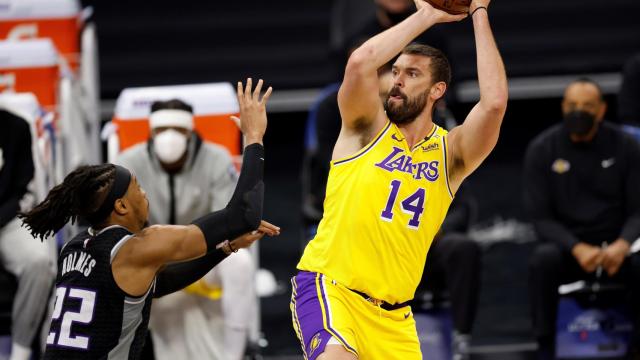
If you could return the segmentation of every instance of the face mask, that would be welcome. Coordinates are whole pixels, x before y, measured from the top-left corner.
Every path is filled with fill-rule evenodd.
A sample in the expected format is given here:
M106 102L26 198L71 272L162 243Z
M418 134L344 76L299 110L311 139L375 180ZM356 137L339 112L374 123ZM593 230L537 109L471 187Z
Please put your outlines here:
M565 114L564 119L564 125L567 130L572 134L580 136L584 136L593 128L595 121L595 116L588 112L580 110L576 110Z
M186 151L187 145L187 136L173 129L168 129L156 135L153 140L153 148L155 153L163 163L170 164L174 163L182 157Z

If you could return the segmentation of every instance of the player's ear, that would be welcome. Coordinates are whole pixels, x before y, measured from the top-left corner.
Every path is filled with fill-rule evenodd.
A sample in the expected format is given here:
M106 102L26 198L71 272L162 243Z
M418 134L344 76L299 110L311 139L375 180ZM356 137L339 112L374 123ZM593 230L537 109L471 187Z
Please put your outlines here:
M442 82L438 82L431 86L430 93L429 95L433 101L435 101L443 97L446 91L447 87L446 83L441 81Z
M117 198L115 202L114 203L114 210L118 215L122 215L122 216L126 215L129 211L129 207L125 200L122 198L118 199Z

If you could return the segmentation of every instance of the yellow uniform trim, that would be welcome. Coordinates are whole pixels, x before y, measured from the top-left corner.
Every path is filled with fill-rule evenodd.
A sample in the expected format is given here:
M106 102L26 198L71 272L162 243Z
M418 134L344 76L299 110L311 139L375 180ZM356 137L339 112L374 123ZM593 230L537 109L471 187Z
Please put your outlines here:
M444 170L445 174L446 186L449 194L452 200L454 198L454 194L451 189L450 184L448 167L447 152L447 147L446 136L442 136L443 152Z

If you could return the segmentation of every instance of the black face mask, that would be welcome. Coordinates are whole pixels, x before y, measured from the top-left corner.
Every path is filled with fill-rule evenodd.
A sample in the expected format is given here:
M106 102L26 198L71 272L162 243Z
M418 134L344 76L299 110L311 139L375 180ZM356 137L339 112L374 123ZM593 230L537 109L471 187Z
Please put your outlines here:
M580 110L576 110L568 113L564 115L564 125L567 130L572 134L579 136L583 136L587 134L592 129L594 125L596 120L594 115L588 112Z

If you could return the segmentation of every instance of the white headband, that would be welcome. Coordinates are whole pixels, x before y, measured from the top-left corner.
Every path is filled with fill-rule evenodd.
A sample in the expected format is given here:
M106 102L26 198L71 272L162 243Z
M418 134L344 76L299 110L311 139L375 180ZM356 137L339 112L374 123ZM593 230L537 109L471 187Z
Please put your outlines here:
M185 128L189 130L193 130L193 115L189 112L184 110L174 109L161 109L163 110L158 110L150 114L149 119L151 130L160 127L178 127Z

